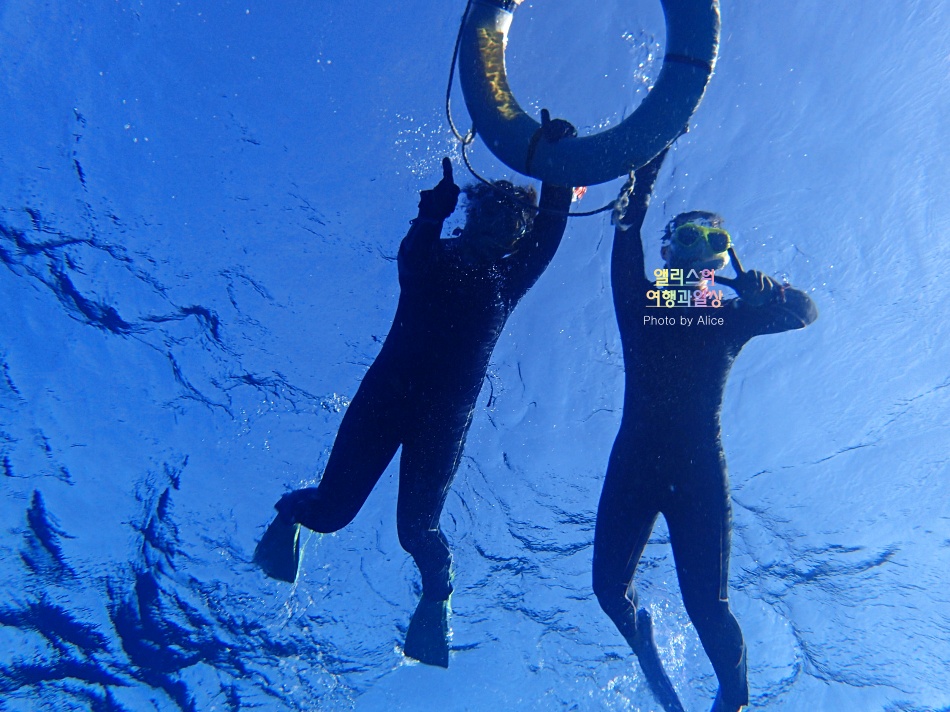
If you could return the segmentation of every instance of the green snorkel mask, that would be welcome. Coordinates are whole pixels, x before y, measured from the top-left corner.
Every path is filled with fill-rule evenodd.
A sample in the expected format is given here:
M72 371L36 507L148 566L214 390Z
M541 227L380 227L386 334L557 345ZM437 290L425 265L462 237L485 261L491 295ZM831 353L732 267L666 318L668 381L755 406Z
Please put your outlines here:
M729 262L728 248L732 245L729 233L720 227L710 227L694 222L687 222L673 229L670 236L671 263L675 262L677 266L687 266L694 269L705 269L722 270Z

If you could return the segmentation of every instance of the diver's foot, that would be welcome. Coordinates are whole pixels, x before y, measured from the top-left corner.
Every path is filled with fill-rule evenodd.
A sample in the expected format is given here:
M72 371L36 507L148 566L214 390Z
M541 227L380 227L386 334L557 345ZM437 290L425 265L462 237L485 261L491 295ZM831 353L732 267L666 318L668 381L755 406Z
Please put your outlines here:
M634 640L628 641L636 655L651 692L666 712L685 712L676 692L662 665L653 635L651 619L646 609L640 609L637 613L637 634Z
M412 617L407 633L403 651L406 656L417 660L425 664L448 668L448 600L429 600L423 595Z
M279 514L268 527L256 548L253 559L260 567L267 576L294 584L298 572L300 557L299 533L300 525Z
M721 688L717 693L717 694L710 712L745 712L749 708L745 705L730 705L724 702L723 701Z

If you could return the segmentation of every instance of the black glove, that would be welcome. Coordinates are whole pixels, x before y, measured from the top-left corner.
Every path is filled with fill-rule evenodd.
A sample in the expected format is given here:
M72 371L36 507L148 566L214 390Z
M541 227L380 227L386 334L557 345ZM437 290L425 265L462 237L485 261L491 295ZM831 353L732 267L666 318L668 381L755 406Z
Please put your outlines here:
M541 109L541 135L544 140L550 143L555 143L564 138L572 138L577 136L577 130L571 123L563 119L550 119L550 112L546 109Z
M715 278L716 282L724 284L734 290L742 301L754 307L759 307L782 299L784 295L784 287L763 272L756 270L744 271L734 249L730 245L729 252L737 277L733 278L722 277L717 274Z
M453 213L457 205L460 189L454 182L452 165L449 157L443 157L442 162L443 176L441 180L433 189L420 192L419 210L418 217L425 220L443 221Z

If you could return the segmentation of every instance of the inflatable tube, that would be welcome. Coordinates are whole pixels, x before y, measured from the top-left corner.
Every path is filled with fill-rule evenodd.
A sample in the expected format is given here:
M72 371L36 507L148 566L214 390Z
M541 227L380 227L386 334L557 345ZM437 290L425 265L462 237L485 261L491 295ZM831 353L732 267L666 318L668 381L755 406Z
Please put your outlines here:
M703 96L717 56L720 30L719 0L661 0L666 20L667 37L664 63L654 86L635 112L618 125L600 133L589 136L562 140L552 145L538 140L540 124L523 111L511 93L505 69L505 49L516 0L472 0L463 20L459 49L459 76L467 108L472 118L474 128L495 156L509 167L527 176L561 185L585 186L608 182L645 164L685 131L690 118Z

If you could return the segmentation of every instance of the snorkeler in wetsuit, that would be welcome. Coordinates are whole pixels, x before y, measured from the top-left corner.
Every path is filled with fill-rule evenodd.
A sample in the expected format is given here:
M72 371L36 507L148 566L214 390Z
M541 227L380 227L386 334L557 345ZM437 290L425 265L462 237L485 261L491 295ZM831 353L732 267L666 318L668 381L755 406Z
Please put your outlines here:
M632 583L637 565L659 513L666 520L683 602L720 683L713 712L735 712L748 703L745 647L741 631L728 603L728 572L731 532L731 509L726 464L720 438L720 413L727 376L742 346L753 337L805 327L817 318L816 306L808 296L757 271L742 268L719 216L701 211L679 214L667 226L661 251L668 270L680 269L684 279L702 277L702 270L716 270L708 284L690 288L691 303L706 290L707 308L681 306L656 308L656 287L646 278L640 231L665 151L638 171L625 213L617 220L612 257L612 288L625 362L625 393L621 425L612 450L597 515L593 559L593 588L600 604L638 656L652 691L668 712L683 710L658 658L647 610L637 611L637 598ZM711 308L711 297L721 283L733 289L739 298L722 301L720 308ZM719 276L731 259L736 278ZM659 317L672 317L673 325L660 325ZM681 317L692 320L692 325L681 325ZM699 316L710 320L700 326Z
M440 239L444 220L453 213L460 190L453 181L451 162L443 159L443 180L432 190L422 191L418 214L398 251L400 295L392 327L377 358L364 377L343 418L319 486L290 492L275 505L279 514L258 545L254 558L268 574L284 580L295 581L298 561L297 537L300 525L321 533L335 532L352 521L401 445L397 512L399 544L414 558L422 577L422 597L407 631L404 653L425 663L448 666L447 602L451 593L451 554L438 520L460 460L467 431L494 347L513 309L550 263L561 241L572 196L572 188L543 184L538 208L525 206L535 200L534 191L501 181L491 186L478 184L467 188L466 222L456 238ZM567 121L550 119L545 110L541 139L552 141L577 133Z

